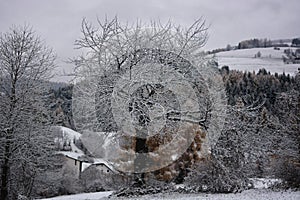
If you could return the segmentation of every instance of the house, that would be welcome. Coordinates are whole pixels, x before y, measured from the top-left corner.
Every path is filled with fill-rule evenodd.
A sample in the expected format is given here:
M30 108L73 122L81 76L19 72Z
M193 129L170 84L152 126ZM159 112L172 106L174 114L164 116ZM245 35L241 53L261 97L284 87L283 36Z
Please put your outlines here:
M63 156L63 167L67 173L71 173L74 177L79 178L81 174L86 167L87 165L91 165L92 164L92 160L83 155L84 154L79 153L64 151L60 151L62 152L58 152L58 154Z
M121 186L126 185L130 182L129 177L115 169L109 162L103 159L99 158L92 158L88 157L81 153L70 152L62 151L57 153L63 156L63 165L64 173L70 174L73 177L83 182L86 188L94 188L86 190L95 191L108 190L117 189Z
M99 188L95 190L114 190L119 189L124 186L129 184L131 181L130 177L123 173L118 171L111 165L109 163L102 159L95 159L95 162L86 168L81 174L80 178L84 183L86 188L93 188L97 187Z
M115 170L113 166L103 159L99 158L92 158L85 155L81 153L72 152L66 151L61 151L57 153L60 154L64 156L65 166L66 166L78 176L76 177L80 177L80 174L91 165L96 166L97 169L107 174L112 173L119 173L119 172Z
M56 144L61 148L57 148L58 152L57 152L56 156L58 156L62 171L63 176L68 178L72 177L71 185L77 181L81 183L88 192L105 190L118 189L120 185L125 184L129 182L128 176L119 171L115 169L113 165L103 158L101 158L102 154L101 153L102 149L99 148L99 138L88 134L84 134L84 137L79 133L67 128L63 127L56 127L57 135L55 139ZM63 148L65 146L69 147L69 149ZM92 157L96 154L98 158ZM95 149L91 148L95 146L97 147ZM96 150L99 150L98 155ZM92 143L96 141L96 144ZM102 136L100 133L99 137ZM66 143L67 145L63 145ZM85 147L89 147L88 149Z
M96 168L102 172L107 174L116 173L116 174L119 173L121 173L116 170L115 170L113 166L103 159L100 158L94 159L94 163L92 165L96 166Z

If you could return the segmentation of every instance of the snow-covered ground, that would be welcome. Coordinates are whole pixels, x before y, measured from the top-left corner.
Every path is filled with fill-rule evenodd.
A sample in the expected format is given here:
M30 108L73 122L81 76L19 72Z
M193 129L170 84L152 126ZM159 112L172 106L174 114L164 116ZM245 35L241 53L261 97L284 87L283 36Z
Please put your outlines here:
M145 195L145 196L138 198L130 198L133 199L148 200L152 199L161 200L171 200L175 199L188 200L197 200L201 199L206 200L299 200L300 198L300 192L293 192L289 191L285 192L276 192L268 190L248 190L241 193L231 194L181 194L175 193L171 194L167 194Z
M107 197L113 193L110 191L106 191L108 192L101 192L89 193L85 193L72 195L68 195L60 196L51 198L43 199L46 200L97 200L102 198Z
M282 57L284 54L284 50L290 47L286 47L284 48L280 48L280 50L276 50L273 48L257 48L237 50L222 52L215 54L218 63L220 67L227 65L231 69L239 70L244 71L251 71L249 72L256 71L256 73L259 69L264 68L272 73L276 72L280 74L284 73L294 76L300 66L300 64L285 64L282 59ZM261 58L255 58L255 54L259 52L261 52ZM296 48L289 48L294 50Z
M276 183L282 182L280 179L264 178L253 178L252 180L254 184L255 189L246 190L240 193L220 194L207 194L203 193L195 194L168 193L151 194L138 197L132 197L128 198L122 197L107 197L114 192L105 192L87 193L72 195L63 196L45 199L43 200L101 200L99 199L106 200L110 199L113 200L126 199L147 200L154 199L158 200L162 200L167 199L167 200L180 199L187 200L189 199L194 200L198 199L211 200L262 200L300 200L300 191L273 191L268 188ZM181 184L177 186L182 186Z
M136 197L127 197L129 198L121 197L109 197L114 191L103 192L89 193L85 193L72 195L68 195L51 198L43 199L44 200L112 200L127 199L146 200L150 200L154 199L159 200L178 200L176 199L189 200L187 199L196 200L200 199L209 200L269 200L300 200L300 191L290 191L292 190L284 191L273 191L268 188L276 183L282 182L280 179L264 178L253 178L252 180L254 184L255 189L246 190L240 193L220 194L208 194L204 193L194 194L170 193L164 193L152 194Z
M108 192L86 193L73 195L63 196L45 199L43 200L86 200L115 199L127 199L146 200L150 200L154 199L159 200L171 200L175 199L190 200L196 200L200 199L209 200L300 200L300 191L295 192L293 191L283 191L277 192L266 189L250 189L252 190L247 190L240 193L232 194L234 193L228 194L207 194L203 193L199 194L195 194L165 193L161 193L157 194L149 195L133 198L107 198L113 192Z
M269 188L274 185L278 183L281 183L282 181L281 179L269 178L252 178L250 179L253 183L254 188L259 189L265 189Z

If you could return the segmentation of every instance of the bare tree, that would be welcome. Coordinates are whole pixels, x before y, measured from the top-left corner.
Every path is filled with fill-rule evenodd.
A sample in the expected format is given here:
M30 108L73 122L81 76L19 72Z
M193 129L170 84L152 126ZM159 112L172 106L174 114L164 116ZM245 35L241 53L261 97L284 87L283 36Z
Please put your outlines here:
M46 158L51 143L47 138L48 126L46 111L44 108L42 96L46 88L43 85L43 81L49 79L54 65L55 55L35 34L33 30L27 26L21 27L14 26L6 33L1 34L0 39L0 131L0 144L1 152L0 156L1 174L1 194L0 198L4 200L11 198L16 198L17 195L21 195L30 196L31 191L35 176L39 168Z
M204 130L210 134L202 145L207 147L216 142L214 136L221 127L217 124L222 121L219 115L223 110L222 104L225 104L225 95L222 89L222 79L218 79L216 70L204 57L201 47L205 44L207 37L205 23L203 19L196 20L190 27L186 28L174 24L170 22L164 24L154 21L149 24L138 22L132 25L122 24L116 19L99 21L96 27L84 19L82 23L82 38L76 41L77 48L85 50L85 54L73 60L76 66L77 75L73 93L73 112L76 128L82 131L86 129L97 132L116 132L115 143L108 146L110 154L108 157L116 162L119 169L129 172L140 172L157 170L172 163L180 157L180 149L187 150L194 139L196 132ZM131 165L132 158L135 158ZM146 163L141 160L148 160Z

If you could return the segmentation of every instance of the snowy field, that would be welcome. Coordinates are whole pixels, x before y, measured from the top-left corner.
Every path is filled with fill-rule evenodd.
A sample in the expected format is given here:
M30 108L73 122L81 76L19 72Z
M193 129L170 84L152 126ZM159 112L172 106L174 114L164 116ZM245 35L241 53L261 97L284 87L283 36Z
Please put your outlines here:
M300 64L284 64L282 57L284 54L284 49L288 49L288 47L284 48L280 48L280 50L275 50L272 48L257 48L237 50L222 52L215 54L218 63L220 67L227 65L231 69L239 70L244 71L250 71L250 72L254 71L258 72L259 69L264 68L272 73L276 72L280 74L284 73L294 76L300 66ZM259 52L261 52L261 58L255 58L255 54ZM289 48L294 50L296 48Z
M175 199L190 200L188 199L195 200L201 199L208 200L300 200L300 191L296 192L290 191L275 192L267 189L251 189L253 190L248 190L241 193L231 194L187 194L171 193L173 194L163 193L149 195L133 198L107 198L113 192L107 192L89 193L73 195L64 196L52 198L44 199L45 200L98 200L103 199L101 200L118 199L127 199L146 200L150 200L154 199L159 200L171 200Z

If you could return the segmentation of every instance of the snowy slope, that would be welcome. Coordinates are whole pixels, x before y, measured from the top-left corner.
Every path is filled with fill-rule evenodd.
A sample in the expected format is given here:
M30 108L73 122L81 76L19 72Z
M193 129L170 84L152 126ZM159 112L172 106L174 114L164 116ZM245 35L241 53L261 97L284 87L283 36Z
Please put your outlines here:
M73 140L75 137L75 139L79 139L81 135L81 134L69 128L61 126L59 126L61 129L64 135L70 139L71 140Z
M284 64L282 57L284 54L284 50L290 47L286 47L284 48L280 48L280 50L274 50L274 48L259 48L245 49L222 52L215 54L218 63L220 67L227 65L231 69L239 70L244 71L251 71L249 72L256 71L256 73L259 69L264 68L272 73L276 72L280 74L284 72L293 76L297 71L300 66L300 64ZM261 58L255 58L255 54L259 52L261 52ZM289 49L295 49L294 47Z
M66 155L70 153L73 153L82 155L84 154L73 142L74 139L78 140L81 136L81 134L69 128L61 126L55 126L55 128L58 128L62 133L62 138L56 138L55 141L63 144L65 142L70 143L71 147L71 152L67 152L63 151L61 152ZM70 155L69 155L70 157L72 156Z

